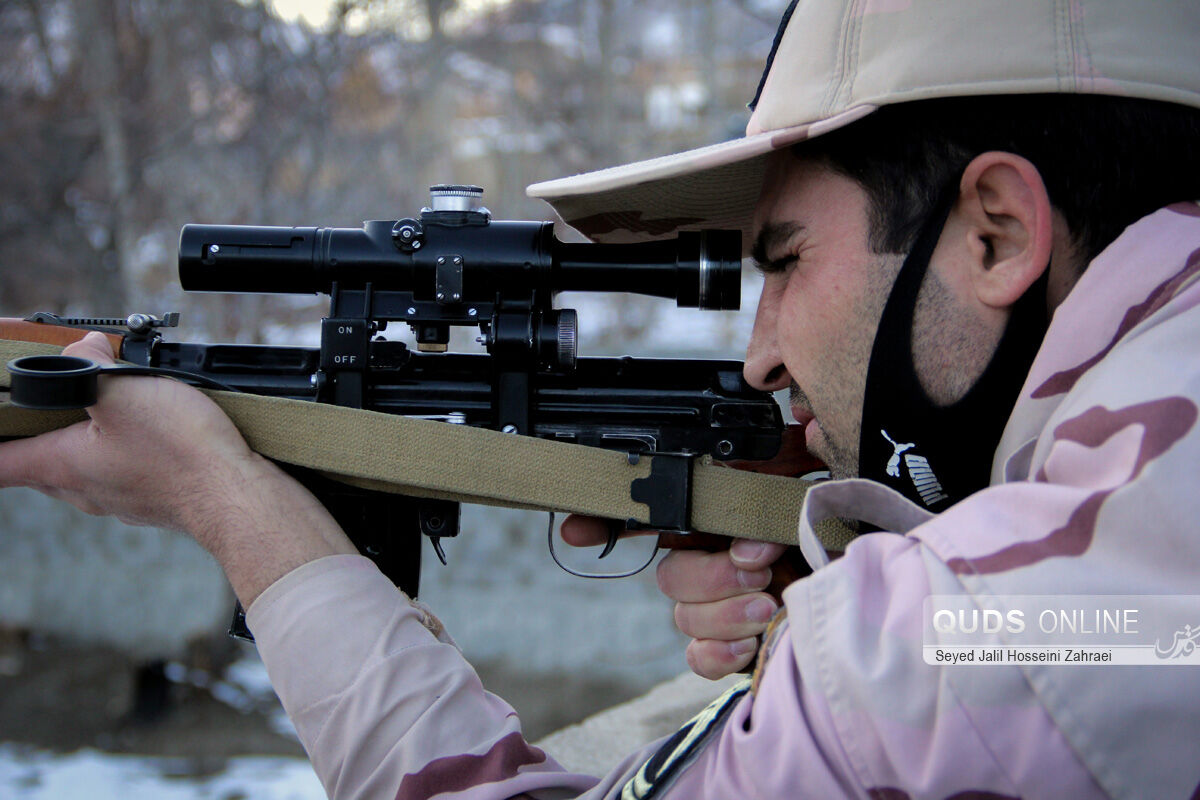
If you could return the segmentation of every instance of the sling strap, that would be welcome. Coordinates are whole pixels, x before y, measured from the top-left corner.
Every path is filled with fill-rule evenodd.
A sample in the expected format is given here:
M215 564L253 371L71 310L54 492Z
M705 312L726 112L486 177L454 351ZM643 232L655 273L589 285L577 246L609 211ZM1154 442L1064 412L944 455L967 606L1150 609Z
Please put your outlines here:
M317 470L338 480L367 489L478 504L547 511L561 511L651 524L650 505L631 499L633 482L650 477L657 458L679 458L649 454L634 460L622 452L404 416L291 399L202 389L230 418L253 450L270 459ZM797 543L797 523L810 481L732 469L703 455L691 464L690 527L698 531L793 545ZM85 411L33 411L0 402L0 437L26 437L61 428L88 419ZM0 339L0 390L9 387L8 360L24 356L58 354L60 346ZM814 532L827 550L842 551L856 533L838 519L819 522Z

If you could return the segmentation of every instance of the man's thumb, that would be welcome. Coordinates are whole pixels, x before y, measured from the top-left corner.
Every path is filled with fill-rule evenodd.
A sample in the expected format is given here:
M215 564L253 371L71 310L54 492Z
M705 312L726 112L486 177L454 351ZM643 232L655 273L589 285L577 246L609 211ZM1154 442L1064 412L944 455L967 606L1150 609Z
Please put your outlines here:
M88 359L103 365L113 364L115 360L114 353L109 340L103 333L91 331L84 338L68 346L62 351L62 355Z

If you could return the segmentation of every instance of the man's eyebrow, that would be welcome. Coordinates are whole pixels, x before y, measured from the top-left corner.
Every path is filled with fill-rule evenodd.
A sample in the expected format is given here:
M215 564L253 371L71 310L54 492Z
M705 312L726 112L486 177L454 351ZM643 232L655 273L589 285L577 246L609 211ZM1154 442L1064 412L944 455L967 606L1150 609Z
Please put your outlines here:
M767 270L770 266L770 260L768 254L776 251L805 226L795 221L777 223L768 223L759 232L752 248L751 255L756 267L761 270Z

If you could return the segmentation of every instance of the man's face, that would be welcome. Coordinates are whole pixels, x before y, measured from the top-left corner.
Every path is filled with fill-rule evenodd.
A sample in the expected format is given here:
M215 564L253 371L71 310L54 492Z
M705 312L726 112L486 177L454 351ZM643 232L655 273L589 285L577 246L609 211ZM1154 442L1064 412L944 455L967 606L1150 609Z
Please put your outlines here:
M877 255L868 248L868 197L858 184L820 164L800 159L783 149L769 157L767 176L755 213L755 257L766 277L746 358L745 375L752 385L771 392L790 387L793 417L805 426L807 449L827 463L835 479L858 475L858 447L866 374L876 329L893 282L903 262L903 255Z

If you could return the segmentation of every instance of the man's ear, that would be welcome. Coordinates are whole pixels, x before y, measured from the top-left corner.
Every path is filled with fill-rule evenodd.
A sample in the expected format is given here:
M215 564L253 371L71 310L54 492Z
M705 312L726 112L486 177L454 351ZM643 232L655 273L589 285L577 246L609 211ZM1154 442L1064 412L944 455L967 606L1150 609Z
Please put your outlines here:
M965 245L969 258L968 275L975 294L982 303L995 308L1004 308L1014 304L1048 267L1053 244L1053 220L1049 197L1039 172L1030 161L1013 153L994 151L980 154L968 164L961 179L959 197L953 212L958 218L958 227L965 235Z

